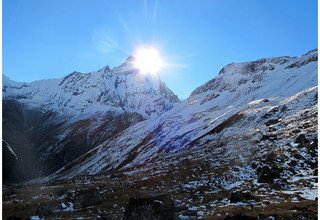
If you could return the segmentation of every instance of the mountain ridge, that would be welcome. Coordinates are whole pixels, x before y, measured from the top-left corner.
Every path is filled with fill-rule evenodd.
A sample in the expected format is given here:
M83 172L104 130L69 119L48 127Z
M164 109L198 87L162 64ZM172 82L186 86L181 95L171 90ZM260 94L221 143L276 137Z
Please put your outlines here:
M317 66L311 64L317 60L317 50L313 50L303 54L300 58L287 56L264 58L253 61L229 64L222 68L217 76L203 85L195 89L186 100L180 101L156 76L155 87L149 76L143 76L143 82L147 82L146 94L154 93L152 89L156 87L159 94L164 94L163 98L170 101L176 102L175 107L171 106L167 109L164 108L165 104L161 104L164 111L149 119L138 111L143 118L136 120L137 124L131 124L123 130L116 129L119 133L106 139L102 139L94 145L86 149L91 153L97 150L108 152L109 145L120 146L124 158L114 157L107 159L104 165L100 169L107 165L112 170L129 164L124 164L125 158L135 146L139 146L139 138L146 137L152 133L150 140L142 145L149 144L149 150L155 148L150 152L146 152L141 155L141 161L135 159L128 163L132 163L136 160L140 163L155 155L151 152L177 152L198 138L203 136L224 120L245 110L250 103L256 100L272 99L274 103L279 103L283 99L316 85L317 76L315 75ZM48 82L58 82L65 93L71 93L76 96L83 94L88 91L78 89L84 86L85 89L88 81L99 82L94 78L104 77L115 89L110 91L105 95L107 99L102 101L115 107L114 111L109 111L107 118L112 121L123 113L130 112L130 99L126 99L132 91L128 93L127 81L132 82L131 76L138 76L136 70L132 70L132 61L133 57L129 57L123 64L111 70L108 65L96 72L85 74L74 72L60 79ZM75 125L79 122L91 118L90 114L85 117L77 117L66 123L60 132L68 134L68 126ZM89 135L90 127L100 126L101 117L106 113L96 115L93 123L85 123L88 128L82 127ZM17 89L28 87L29 85L9 81L9 83L4 83L4 90L18 85ZM55 139L60 140L62 136L65 143L68 136L59 134ZM131 106L134 113L136 99L131 99ZM313 73L309 77L304 77L306 71ZM46 155L50 155L50 150L45 150ZM57 149L65 149L58 144ZM129 87L136 85L135 80ZM138 97L144 93L137 92ZM108 103L111 96L112 103ZM40 149L47 149L43 145ZM103 160L100 155L96 157ZM125 77L119 79L119 75ZM78 133L74 129L72 133ZM125 140L128 136L130 141ZM118 165L114 164L115 159ZM101 135L101 126L99 135ZM89 85L95 84L90 82ZM100 97L96 100L100 101ZM124 135L124 139L120 135Z
M82 73L75 71L62 78L35 81L28 83L22 83L13 81L4 75L3 84L3 99L19 99L26 104L35 106L40 103L46 103L47 106L43 106L44 108L57 111L66 107L66 110L73 115L92 112L105 111L104 108L109 107L111 111L118 112L128 111L129 112L136 112L146 117L152 117L152 115L158 115L162 112L173 107L174 103L180 102L178 98L160 79L157 75L145 75L139 74L139 70L134 68L129 57L124 63L112 70L107 65L96 72ZM78 102L85 106L81 109L76 107ZM52 105L52 100L59 102L58 106ZM92 101L95 101L96 105L92 107ZM92 108L87 111L85 107ZM29 103L25 100L30 99ZM62 90L63 93L57 93Z
M58 113L51 108L43 109L26 104L36 90L28 89L28 85L12 83L11 87L3 88L6 93L16 89L11 98L3 100L3 137L17 157L12 158L12 153L7 154L8 164L4 181L5 210L10 214L16 214L17 210L11 210L14 205L25 217L34 212L45 217L78 218L106 217L112 219L122 219L129 198L136 198L139 202L144 195L158 205L165 201L169 201L176 217L182 219L190 218L197 219L209 218L228 219L275 219L313 219L317 217L318 167L318 57L316 49L299 58L265 58L254 61L227 65L222 73L196 89L187 99L174 102L172 108L165 108L162 101L154 114L144 116L132 110L140 109L145 110L144 106L137 107L135 97L153 100L156 106L158 95L169 102L177 100L166 89L161 93L161 82L144 79L148 86L140 86L140 80L132 80L132 72L123 67L116 70L124 73L120 78L108 76L112 70L108 67L102 68L94 77L84 76L76 72L68 76L60 85L61 91L71 96L75 92L77 97L95 89L93 82L104 82L99 76L109 77L111 89L101 99L101 103L113 104L115 111L101 111L91 114L79 113L79 117L72 116ZM32 101L36 104L43 99L37 95ZM24 201L28 201L29 208L25 209ZM139 206L143 212L151 209ZM17 186L11 182L24 182ZM39 90L48 98L45 90ZM159 88L154 95L155 87ZM81 99L77 104L83 104Z

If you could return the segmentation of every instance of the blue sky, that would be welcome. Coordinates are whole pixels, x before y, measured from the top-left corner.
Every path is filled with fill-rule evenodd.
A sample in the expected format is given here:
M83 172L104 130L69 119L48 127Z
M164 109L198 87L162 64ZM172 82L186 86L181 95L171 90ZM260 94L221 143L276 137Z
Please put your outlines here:
M15 80L28 82L33 80L62 77L76 70L82 72L94 71L106 65L113 67L120 65L132 52L138 45L151 45L159 49L161 55L171 65L160 72L161 79L181 98L185 98L197 87L216 76L220 69L228 63L253 60L265 57L282 55L299 56L309 50L317 48L317 0L247 0L243 1L235 0L119 0L3 0L3 73Z

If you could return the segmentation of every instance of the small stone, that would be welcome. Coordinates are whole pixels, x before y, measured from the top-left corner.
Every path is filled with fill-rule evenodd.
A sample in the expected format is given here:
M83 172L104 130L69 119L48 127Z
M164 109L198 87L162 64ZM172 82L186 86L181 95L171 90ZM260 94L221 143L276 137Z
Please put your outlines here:
M300 134L296 139L295 142L303 145L308 144L309 144L309 140L306 138L304 134Z
M318 169L315 169L313 174L314 176L318 176Z
M279 122L279 119L271 119L266 122L266 126L268 126L276 124Z

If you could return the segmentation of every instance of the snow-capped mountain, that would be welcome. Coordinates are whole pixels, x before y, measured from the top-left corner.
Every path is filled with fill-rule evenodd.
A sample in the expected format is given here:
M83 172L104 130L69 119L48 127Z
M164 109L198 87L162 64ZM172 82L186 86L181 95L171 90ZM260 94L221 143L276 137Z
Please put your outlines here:
M98 145L102 141L107 140L133 124L149 118L154 118L171 108L179 102L178 98L160 79L158 75L142 75L133 66L134 57L130 56L122 65L111 70L108 65L96 72L86 73L73 72L65 77L58 79L43 80L26 83L15 82L3 75L3 100L4 114L3 118L5 131L4 138L18 155L21 155L19 160L27 171L24 173L30 173L24 177L29 178L50 173L60 168ZM30 159L33 163L27 163Z
M18 159L12 161L12 165L21 159L18 174L23 176L23 170L36 172L30 178L41 177L26 183L21 188L4 185L4 209L8 217L18 212L28 217L36 210L37 217L56 218L119 219L142 212L147 216L159 211L166 214L171 213L171 219L263 219L317 219L318 165L318 84L318 53L317 48L299 57L283 57L265 58L250 62L232 63L224 67L216 77L193 91L189 98L179 102L175 95L156 78L138 76L128 68L132 56L122 65L112 70L108 66L96 72L87 74L74 73L62 79L24 84L4 79L3 132L5 141ZM23 201L29 201L27 210Z
M4 75L3 80L3 99L13 99L30 107L55 112L62 115L88 117L97 113L112 112L115 114L121 114L127 112L135 112L141 114L144 118L155 117L172 108L174 104L179 102L178 98L160 79L158 75L143 75L139 73L139 70L134 68L132 62L134 58L131 55L126 62L112 70L107 66L98 71L85 74L78 72L74 72L60 79L55 79L36 81L29 83L22 83L13 81Z
M127 129L120 135L110 140L105 141L82 157L72 162L67 170L63 169L58 172L62 178L84 174L96 174L107 170L128 169L166 156L181 152L193 145L196 141L205 136L209 139L221 139L221 136L238 135L249 132L265 124L267 120L260 117L276 108L287 106L284 114L291 115L317 104L317 50L313 50L299 57L281 57L262 59L253 62L233 63L226 66L220 71L219 75L194 91L189 98L178 104L172 109L166 112L155 119L141 122ZM251 121L232 128L233 122L229 124L228 120L241 119ZM225 123L231 127L222 132L220 127Z

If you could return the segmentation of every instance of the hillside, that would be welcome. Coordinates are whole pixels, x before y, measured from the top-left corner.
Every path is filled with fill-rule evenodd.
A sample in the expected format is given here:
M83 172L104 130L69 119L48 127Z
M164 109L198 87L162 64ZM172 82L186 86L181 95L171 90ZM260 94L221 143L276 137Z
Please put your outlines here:
M168 199L173 201L175 219L317 219L318 133L317 127L318 109L318 50L313 50L299 57L281 57L265 58L250 62L232 63L224 67L216 77L193 91L186 100L181 101L158 79L152 84L148 77L141 83L130 83L138 79L130 73L123 70L123 65L110 71L107 67L106 84L115 86L110 88L98 80L92 81L103 91L107 90L111 98L104 96L104 101L91 103L86 107L74 104L98 99L88 97L86 90L90 77L104 75L104 69L93 74L83 75L76 80L76 74L52 82L52 84L65 89L65 83L72 82L72 89L57 92L57 100L70 100L65 106L46 101L56 97L43 92L34 93L37 84L41 92L41 83L22 84L10 81L4 84L4 98L15 102L27 109L46 109L45 113L54 112L44 120L37 119L38 125L33 134L47 134L49 130L55 134L36 139L42 156L55 157L63 149L74 155L75 149L89 142L90 147L51 170L41 177L26 183L20 188L10 185L4 185L4 212L7 217L15 213L24 217L34 215L65 218L91 218L119 219L123 216L130 197L143 196L154 198L160 195L166 198L157 202L164 203ZM12 130L21 132L21 136L28 140L30 128L24 131L22 122L18 121L13 125L10 120L6 126L13 126ZM115 87L116 77L107 77L121 70L123 77ZM148 104L138 104L142 95ZM108 113L101 113L105 104ZM54 87L53 91L60 91L59 87ZM137 92L125 93L126 89ZM18 152L11 146L18 158ZM130 86L121 88L121 84ZM59 112L69 113L63 116ZM81 95L74 95L75 90ZM155 110L150 112L150 105ZM100 96L93 92L95 98ZM51 121L47 127L48 117ZM43 140L51 141L43 144ZM17 114L21 114L18 107ZM57 130L52 129L53 124Z

